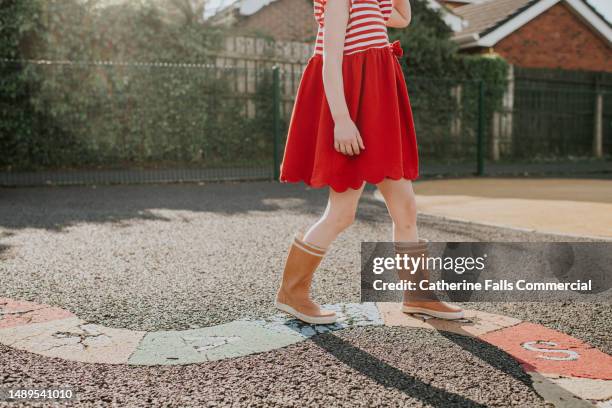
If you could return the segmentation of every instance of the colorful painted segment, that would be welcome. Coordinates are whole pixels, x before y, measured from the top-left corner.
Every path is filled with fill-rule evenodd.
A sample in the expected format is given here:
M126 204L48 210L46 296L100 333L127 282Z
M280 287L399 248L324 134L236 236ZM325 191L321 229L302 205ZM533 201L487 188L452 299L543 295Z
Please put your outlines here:
M72 317L75 317L72 313L63 309L46 305L25 301L19 301L0 297L0 329L45 322Z
M293 334L273 332L255 323L247 321L236 321L225 324L206 328L180 331L168 331L148 333L129 359L129 364L140 365L161 365L198 363L248 355L277 349L303 340L299 335Z
M537 324L525 322L509 328L477 336L481 339L503 350L521 362L526 371L535 371L545 374L554 374L569 377L588 378L606 380L612 380L612 357L575 338Z
M377 305L386 326L399 326L421 328L452 332L466 336L473 337L519 324L521 320L505 316L480 311L470 310L466 310L464 319L453 321L430 318L424 316L404 314L401 310L399 304L395 303L378 303Z
M399 304L391 303L337 304L325 306L338 312L339 320L335 325L308 325L281 314L262 319L250 320L239 320L216 326L193 330L148 332L111 328L85 322L66 310L36 303L0 298L0 343L45 356L92 363L143 365L161 365L192 364L243 356L273 350L299 342L318 334L354 327L383 325L419 328L452 332L481 339L501 349L520 362L534 380L533 386L546 400L555 404L572 398L572 406L588 406L593 403L603 407L612 402L612 357L572 337L537 324L522 322L515 318L467 309L465 318L457 321L446 321L419 315L408 315L401 312Z
M0 343L19 349L49 357L56 357L69 360L94 363L123 364L127 363L129 357L142 339L145 333L143 332L124 329L116 329L88 323L76 317L64 318L45 322L0 329Z

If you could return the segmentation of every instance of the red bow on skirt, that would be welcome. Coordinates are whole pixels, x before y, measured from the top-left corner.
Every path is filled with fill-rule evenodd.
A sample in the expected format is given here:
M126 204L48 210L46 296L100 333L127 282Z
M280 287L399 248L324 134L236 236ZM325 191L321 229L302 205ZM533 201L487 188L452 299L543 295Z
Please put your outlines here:
M402 48L399 40L397 40L392 43L389 46L394 54L395 55L400 58L403 54L403 50Z

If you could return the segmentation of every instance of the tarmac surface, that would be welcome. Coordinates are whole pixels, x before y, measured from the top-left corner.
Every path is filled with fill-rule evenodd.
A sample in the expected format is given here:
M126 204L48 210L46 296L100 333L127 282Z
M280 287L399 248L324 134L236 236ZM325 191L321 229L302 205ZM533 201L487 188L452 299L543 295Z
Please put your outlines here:
M141 330L198 328L231 321L238 318L267 316L276 312L271 303L277 289L285 257L293 234L316 220L325 205L326 193L322 190L307 190L299 186L268 183L181 185L45 188L3 190L4 198L0 204L0 221L3 231L0 273L3 277L2 296L62 307L89 321L108 326ZM375 200L370 189L364 194L355 224L337 240L316 276L314 294L321 303L359 302L360 241L390 241L390 219L383 204ZM420 235L434 241L550 241L564 238L438 221L431 217L422 217L419 224Z
M68 384L78 384L79 406L97 406L95 402L109 403L114 402L121 406L301 406L327 406L364 407L381 406L478 407L491 406L544 407L544 403L530 386L530 379L521 369L517 362L489 345L458 335L419 329L377 327L352 329L318 336L310 340L278 350L236 359L194 365L162 367L141 367L76 363L63 360L46 358L0 346L0 381L8 386L43 388Z
M194 329L246 318L267 317L276 313L271 305L292 234L314 222L325 205L326 191L272 183L236 183L228 184L34 188L0 189L0 296L63 307L89 322L135 330ZM145 406L153 403L170 406L222 405L283 406L336 404L340 406L545 406L517 362L507 354L478 340L443 332L401 327L365 327L320 335L286 348L240 358L186 366L146 367L79 363L39 356L0 345L0 384L45 387L61 384L79 384L79 404L95 406L95 400ZM390 240L390 221L383 204L376 200L369 188L362 199L357 221L335 244L316 277L314 295L322 303L359 302L359 242ZM612 353L609 329L612 325L611 305L518 303L477 304L467 307L507 315L553 328L585 341L607 353ZM579 239L449 221L430 216L419 217L420 235L434 241L562 241Z

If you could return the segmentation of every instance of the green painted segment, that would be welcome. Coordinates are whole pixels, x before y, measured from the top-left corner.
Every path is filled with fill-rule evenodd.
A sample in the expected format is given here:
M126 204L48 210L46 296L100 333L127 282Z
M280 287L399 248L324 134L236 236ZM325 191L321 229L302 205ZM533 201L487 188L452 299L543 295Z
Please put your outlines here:
M148 333L129 359L129 364L140 365L165 365L198 363L248 355L255 353L269 351L301 341L303 337L296 334L282 333L268 329L251 321L235 321L225 324L207 328L179 331L165 331Z

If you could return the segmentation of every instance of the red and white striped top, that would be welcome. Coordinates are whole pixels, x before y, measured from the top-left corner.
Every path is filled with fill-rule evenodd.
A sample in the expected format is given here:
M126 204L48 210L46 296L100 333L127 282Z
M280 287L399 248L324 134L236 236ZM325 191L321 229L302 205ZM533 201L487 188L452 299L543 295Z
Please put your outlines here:
M377 48L389 45L386 23L390 16L392 11L392 4L391 0L351 0L348 23L345 36L344 51L344 55L350 54L366 50L370 48ZM317 35L314 54L323 54L324 15L324 7L327 0L314 0L314 15L319 25Z

